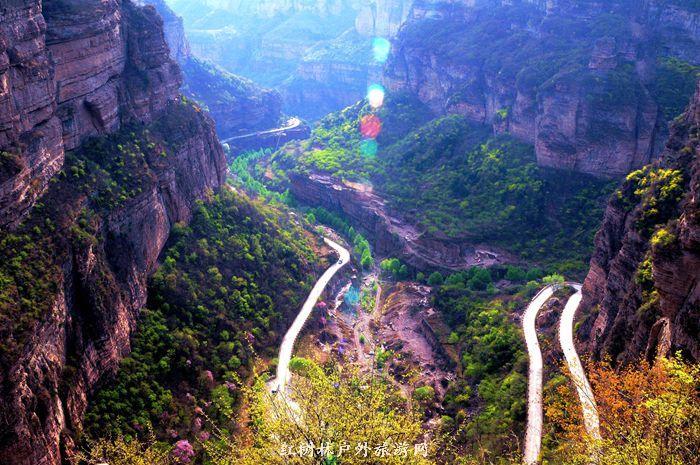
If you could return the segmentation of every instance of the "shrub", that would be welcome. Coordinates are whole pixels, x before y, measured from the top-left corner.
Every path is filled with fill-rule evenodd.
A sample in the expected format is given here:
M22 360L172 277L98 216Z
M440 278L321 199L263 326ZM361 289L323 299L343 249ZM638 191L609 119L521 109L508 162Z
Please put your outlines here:
M438 286L444 283L444 278L441 273L436 271L431 274L428 279L428 284L432 286Z
M416 400L421 403L427 403L433 400L435 396L435 392L433 387L429 386L423 386L415 389L413 395Z

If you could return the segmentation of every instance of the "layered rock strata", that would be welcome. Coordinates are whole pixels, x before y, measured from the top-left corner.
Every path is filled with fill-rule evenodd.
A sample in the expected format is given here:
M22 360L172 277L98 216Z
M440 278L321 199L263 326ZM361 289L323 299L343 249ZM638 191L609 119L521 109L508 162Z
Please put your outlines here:
M103 376L114 371L122 357L129 352L129 338L146 298L146 282L175 223L188 221L197 200L205 198L223 184L226 170L224 154L211 121L200 109L179 99L181 78L178 66L169 56L160 18L152 8L139 8L127 0L19 0L3 3L0 13L0 229L3 251L11 250L11 242L37 235L36 247L51 246L41 254L48 259L46 274L35 279L47 282L49 301L40 303L47 310L30 317L37 309L25 307L38 297L29 293L33 285L3 274L3 313L0 325L2 344L0 355L0 463L11 465L55 465L64 461L73 447L73 434L79 431L89 395ZM82 154L89 139L119 137L131 144L144 129L153 142L138 147L145 152L144 164L123 182L140 184L125 190L119 201L103 205L96 191L81 191L75 183L117 173L87 172L92 161L70 166L76 170L58 177L68 153ZM20 315L16 321L7 318L6 311ZM95 153L93 162L101 162L105 154ZM2 257L6 262L22 257Z
M660 161L648 169L632 174L608 206L602 226L596 238L596 245L589 273L585 281L583 307L588 314L588 320L579 333L583 345L597 357L609 355L619 362L634 361L643 356L650 360L659 355L668 355L680 351L689 359L700 360L700 167L700 89L687 113L675 124L670 140Z

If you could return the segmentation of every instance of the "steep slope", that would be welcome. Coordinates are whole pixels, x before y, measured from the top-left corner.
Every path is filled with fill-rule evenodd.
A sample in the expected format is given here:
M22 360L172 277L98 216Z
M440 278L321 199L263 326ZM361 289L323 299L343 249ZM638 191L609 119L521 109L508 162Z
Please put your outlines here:
M354 103L366 93L368 83L380 80L382 62L372 57L372 37L392 37L409 14L412 1L383 0L376 2L345 0L306 2L272 0L261 2L233 2L178 0L169 0L170 6L185 19L185 25L194 56L208 60L230 71L244 76L256 82L279 90L283 97L285 113L315 119Z
M147 4L153 5L164 20L165 36L170 48L171 57L179 63L182 69L184 82L183 93L198 102L210 112L217 125L217 130L222 139L261 130L277 127L280 120L282 103L280 94L274 91L262 88L247 79L235 75L212 63L196 57L191 53L189 43L185 35L182 19L175 14L163 0L141 0Z
M608 206L603 224L596 238L596 247L584 288L584 305L589 313L587 322L578 334L595 356L610 355L620 362L631 361L642 355L650 359L680 350L693 359L700 360L700 253L700 209L698 204L700 191L700 88L684 116L675 122L670 140L660 161L630 175Z
M183 93L198 102L209 111L216 123L218 133L222 139L278 127L282 116L282 100L278 92L259 87L249 80L232 74L210 63L189 55L181 64L184 77Z
M0 448L0 461L4 464L58 464L72 446L72 433L79 430L88 397L100 377L115 370L120 359L129 352L129 338L146 297L146 278L153 270L173 224L189 220L195 202L222 185L227 167L211 121L199 108L178 97L180 70L169 57L160 19L153 9L135 7L129 0L25 0L3 5L0 38L3 45L1 121L2 174L0 225L13 225L0 231Z
M67 2L52 0L42 2L35 0L13 2L2 9L3 19L0 23L2 38L0 105L0 146L3 152L0 173L0 225L15 222L45 190L49 179L61 168L66 150L73 150L85 137L115 131L122 123L136 119L148 122L175 97L180 83L179 69L167 56L167 47L162 38L159 18L152 12L134 9L128 3L123 7L117 0L107 1Z
M245 396L238 382L247 383L259 368L261 360L275 358L282 337L299 310L314 281L321 273L322 264L318 263L324 252L315 242L316 238L297 224L297 218L234 190L223 189L209 201L198 205L189 226L175 228L163 255L162 264L150 279L148 301L134 336L131 354L121 362L117 376L106 378L99 386L85 416L85 434L94 439L124 435L142 438L152 432L165 443L175 443L173 434L196 445L206 436L214 437L218 427L235 431L239 426L230 415L245 403Z
M506 131L535 146L539 165L583 172L606 177L622 176L656 158L667 135L666 123L680 113L693 92L700 56L699 13L696 8L681 2L649 1L642 5L624 0L605 2L577 0L545 2L505 2L493 1L416 1L409 19L398 35L385 76L387 86L393 90L408 90L416 94L438 114L457 113L477 122L492 125L497 132Z

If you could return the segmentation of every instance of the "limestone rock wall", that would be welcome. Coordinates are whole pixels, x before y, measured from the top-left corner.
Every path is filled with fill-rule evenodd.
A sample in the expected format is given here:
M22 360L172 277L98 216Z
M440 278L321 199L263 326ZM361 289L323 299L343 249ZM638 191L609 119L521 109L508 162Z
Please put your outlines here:
M167 158L153 149L142 174L148 182L144 189L124 203L95 216L96 241L78 242L68 240L71 224L58 222L52 239L56 249L51 252L57 263L56 288L48 310L19 335L11 320L0 323L3 341L23 340L19 353L0 352L0 463L10 465L59 465L73 448L73 434L79 431L89 395L102 377L116 369L121 358L129 352L129 339L146 298L146 279L153 270L174 223L188 221L196 202L224 184L226 171L225 158L211 119L200 110L179 100L180 68L169 56L161 19L153 8L141 8L125 0L11 0L0 7L0 237L19 225L38 198L57 207L57 211L74 212L90 206L89 195L66 198L48 183L62 167L67 151L80 150L86 139L124 130L125 125L149 125L169 151Z
M167 56L167 45L163 39L161 19L151 10L137 8L128 1L110 0L26 0L7 3L0 11L0 127L0 150L3 154L0 163L0 225L12 224L18 220L45 190L49 180L62 167L65 151L74 149L87 137L115 131L124 122L136 119L147 122L178 95L181 79L178 67Z
M651 358L682 351L687 358L700 360L700 218L700 92L700 88L693 103L683 118L675 124L669 143L660 161L653 166L653 170L674 170L683 173L682 192L677 206L663 205L665 217L653 227L656 232L661 228L668 232L667 240L661 241L642 226L651 215L648 195L631 205L626 200L634 185L630 179L622 186L620 196L614 196L607 208L602 226L596 238L591 267L583 288L583 310L588 313L588 319L579 332L582 345L597 357L609 355L619 362L634 361L641 357ZM657 201L660 194L653 194Z

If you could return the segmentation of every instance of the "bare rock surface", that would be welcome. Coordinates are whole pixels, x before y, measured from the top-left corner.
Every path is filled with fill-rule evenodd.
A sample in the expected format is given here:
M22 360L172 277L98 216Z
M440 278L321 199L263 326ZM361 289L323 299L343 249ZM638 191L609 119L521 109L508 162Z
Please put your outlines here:
M2 3L0 14L0 228L15 228L38 199L57 205L67 218L91 204L86 194L64 198L49 181L62 169L66 152L81 149L87 139L123 130L126 125L148 126L169 151L151 148L142 174L147 183L137 195L94 216L95 241L79 242L67 240L72 222L59 222L54 233L56 275L49 277L57 283L48 310L19 336L7 320L0 325L3 341L23 340L18 353L0 352L0 463L11 465L56 465L65 461L73 446L74 434L79 431L90 394L105 374L112 373L130 349L130 337L147 294L147 277L157 267L157 259L175 223L189 221L196 201L204 198L223 185L226 171L225 158L211 119L199 109L179 101L180 68L169 56L160 18L153 8L137 7L128 0L20 0Z
M416 95L438 115L457 113L479 123L492 125L496 132L507 132L534 145L539 165L608 177L620 177L656 159L660 154L668 134L667 119L655 89L658 63L669 57L700 65L700 12L693 8L661 1L648 1L632 12L623 1L585 2L574 0L530 1L531 6L496 0L428 1L416 0L394 42L384 81L391 91L407 91ZM580 35L569 44L563 41L567 35L560 28L578 28ZM595 27L613 16L619 23L601 32ZM561 60L549 54L558 47L566 47L567 53ZM654 54L663 49L663 57Z
M304 175L290 174L290 191L302 202L312 205L319 205L329 210L343 212L355 227L363 231L378 255L394 256L419 269L429 269L458 270L476 266L487 266L508 261L508 257L504 253L464 241L433 236L408 222L398 213L390 210L383 199L366 186L360 184L344 183L327 175L319 174Z
M15 224L46 189L49 179L62 168L65 151L76 149L86 137L113 132L126 122L134 120L148 122L178 95L181 79L178 67L168 56L168 48L163 37L162 21L154 11L136 7L129 0L27 0L10 3L0 9L0 147L3 153L0 168L0 225Z
M635 205L624 202L634 185L632 179L626 182L619 197L614 196L607 208L602 226L596 237L596 246L584 287L584 307L590 315L579 333L583 345L598 357L610 355L622 362L629 361L644 357L648 359L681 351L691 359L700 360L700 257L700 208L698 204L700 192L700 89L688 111L676 124L664 154L651 170L672 170L683 174L682 192L677 203L660 207L664 216L651 230L641 227L650 216L649 203L651 197L658 199L658 192L642 197ZM660 230L669 234L664 241L658 234Z

